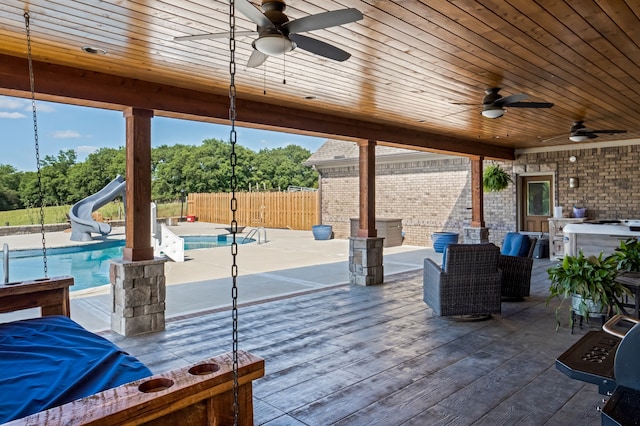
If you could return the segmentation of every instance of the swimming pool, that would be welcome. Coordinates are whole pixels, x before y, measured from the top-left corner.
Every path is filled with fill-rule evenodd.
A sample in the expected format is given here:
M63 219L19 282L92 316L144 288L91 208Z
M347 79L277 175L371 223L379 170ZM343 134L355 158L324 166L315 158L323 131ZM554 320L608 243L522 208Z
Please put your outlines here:
M109 240L87 245L47 249L47 265L49 277L64 275L74 276L75 285L71 287L71 291L75 291L103 285L110 283L109 270L111 260L121 258L125 240ZM43 277L42 249L34 249L32 250L16 250L9 253L9 265L10 281L16 281L28 280ZM229 246L231 242L231 235L223 235L219 236L184 236L185 250L192 250L217 247ZM253 239L237 238L238 244L246 244L256 241ZM4 277L4 266L0 261L0 277Z

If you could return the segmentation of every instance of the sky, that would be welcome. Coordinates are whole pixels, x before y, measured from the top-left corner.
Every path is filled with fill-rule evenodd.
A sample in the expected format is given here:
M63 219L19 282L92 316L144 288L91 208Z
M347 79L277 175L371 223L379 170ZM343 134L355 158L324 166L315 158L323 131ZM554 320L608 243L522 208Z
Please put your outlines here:
M36 101L38 140L41 160L48 155L56 156L61 151L72 149L76 151L78 162L84 161L89 154L105 147L116 148L125 146L125 121L122 112L40 101ZM34 124L31 101L27 99L0 96L0 137L2 149L0 153L0 164L10 165L19 171L36 171ZM230 126L160 117L153 117L152 122L152 146L183 144L188 145L200 145L203 140L210 139L229 140ZM262 149L284 147L293 143L314 152L324 143L326 139L284 133L243 128L236 128L238 144L257 152Z

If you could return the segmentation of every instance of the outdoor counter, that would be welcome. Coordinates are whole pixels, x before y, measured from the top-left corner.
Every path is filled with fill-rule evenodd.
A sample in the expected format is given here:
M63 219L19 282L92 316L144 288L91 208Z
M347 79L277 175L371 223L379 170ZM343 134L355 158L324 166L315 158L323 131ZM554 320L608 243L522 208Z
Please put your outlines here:
M563 230L564 236L564 244L565 254L576 256L581 249L586 256L593 255L598 255L601 251L606 255L612 254L615 248L619 246L620 240L625 240L631 237L640 237L640 232L636 231L631 231L629 226L624 223L609 224L587 223L572 223L565 225Z

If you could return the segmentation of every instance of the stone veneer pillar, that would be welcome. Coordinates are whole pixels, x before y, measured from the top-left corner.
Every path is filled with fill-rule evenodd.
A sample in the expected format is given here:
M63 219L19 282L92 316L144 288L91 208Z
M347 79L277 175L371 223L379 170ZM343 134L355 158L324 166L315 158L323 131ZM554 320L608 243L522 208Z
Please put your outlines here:
M349 240L349 269L350 283L365 286L374 285L383 283L383 242L384 238L376 237L351 237Z
M164 271L164 259L155 259L153 260L138 261L116 260L112 261L110 267L110 279L112 287L112 302L111 325L112 330L124 336L129 336L165 330L165 307L166 287Z
M463 242L466 244L472 244L489 243L489 228L485 227L465 227L463 230Z

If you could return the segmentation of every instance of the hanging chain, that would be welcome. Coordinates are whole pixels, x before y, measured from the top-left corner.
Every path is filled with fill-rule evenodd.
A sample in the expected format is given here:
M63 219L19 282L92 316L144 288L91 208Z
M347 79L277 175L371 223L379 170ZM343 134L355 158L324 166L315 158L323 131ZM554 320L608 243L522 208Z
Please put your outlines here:
M34 133L37 174L38 193L40 210L40 224L42 239L43 262L44 276L46 278L48 273L45 230L44 205L44 197L41 172L41 164L40 160L36 105L34 76L32 60L31 40L30 35L30 17L28 12L24 13L26 31L28 55L29 78L30 82L31 99Z
M231 243L232 265L231 269L232 283L232 320L233 326L232 337L233 345L232 349L233 357L233 393L234 401L233 405L234 421L234 426L239 424L238 376L238 308L237 304L238 296L238 289L237 285L238 271L237 263L238 245L236 240L237 228L236 211L237 213L237 200L236 196L237 184L236 168L237 162L236 148L237 136L235 127L236 113L236 95L235 76L236 72L235 51L235 0L230 0L229 22L230 30L230 40L229 44L230 56L229 67L230 77L229 96L230 100L229 117L231 123L230 136L231 151L230 156L231 174L230 183L232 196L230 205L232 216L231 225L232 245Z

